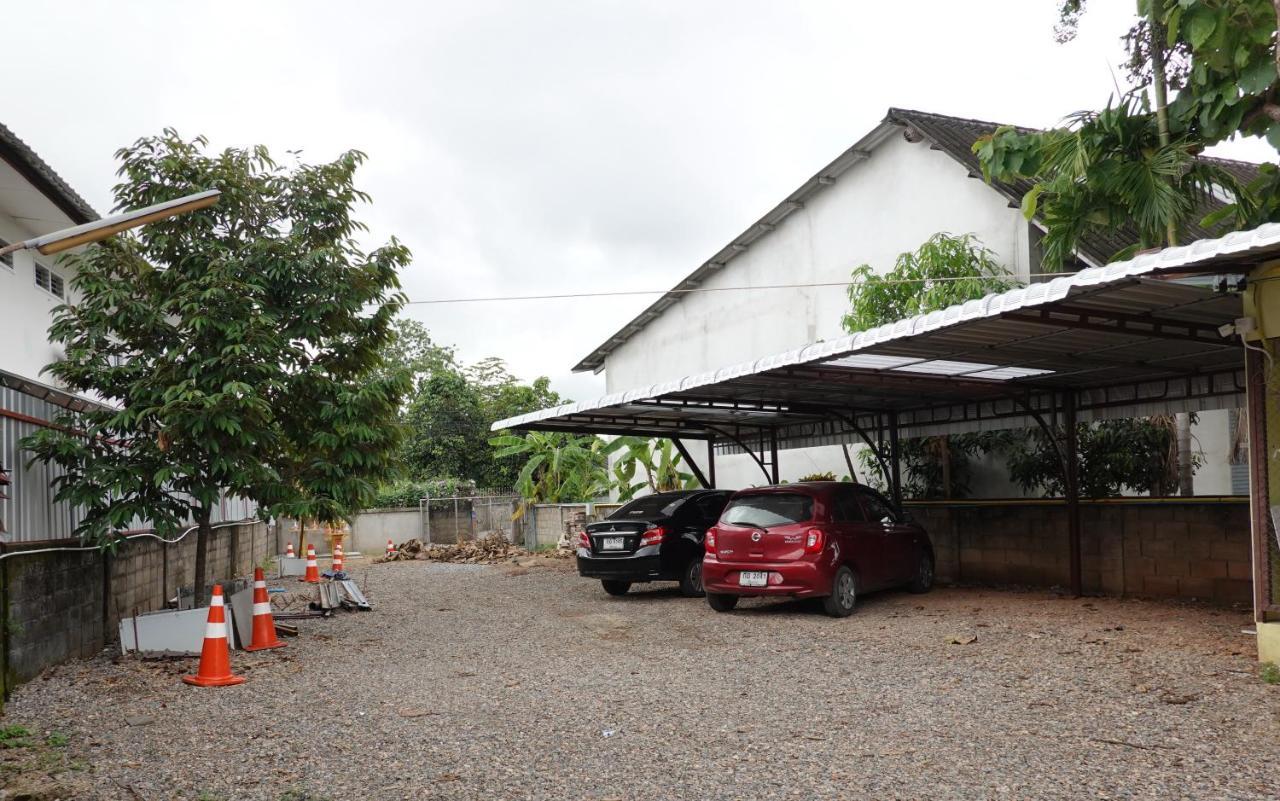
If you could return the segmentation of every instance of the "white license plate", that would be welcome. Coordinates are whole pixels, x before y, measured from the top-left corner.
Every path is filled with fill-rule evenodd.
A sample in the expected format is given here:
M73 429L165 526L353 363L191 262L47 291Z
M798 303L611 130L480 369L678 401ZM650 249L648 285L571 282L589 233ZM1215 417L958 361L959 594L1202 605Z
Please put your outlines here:
M739 585L747 587L762 587L767 585L768 573L761 571L744 571L739 573Z
M601 550L623 550L625 546L624 545L624 537L603 537L601 543Z

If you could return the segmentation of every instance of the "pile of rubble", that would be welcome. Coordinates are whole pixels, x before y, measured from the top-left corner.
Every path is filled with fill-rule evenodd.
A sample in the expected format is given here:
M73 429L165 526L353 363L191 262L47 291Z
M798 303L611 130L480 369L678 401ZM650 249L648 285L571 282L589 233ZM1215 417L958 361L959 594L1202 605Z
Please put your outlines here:
M473 541L466 541L455 544L425 544L414 538L397 546L395 552L377 561L395 561L418 560L474 564L503 562L528 554L523 548L510 543L501 536L494 535Z

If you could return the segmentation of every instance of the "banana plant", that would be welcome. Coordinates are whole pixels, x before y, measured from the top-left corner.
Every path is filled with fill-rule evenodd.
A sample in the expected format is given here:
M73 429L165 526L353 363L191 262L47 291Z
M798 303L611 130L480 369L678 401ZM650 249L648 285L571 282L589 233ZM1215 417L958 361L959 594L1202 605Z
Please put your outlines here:
M683 460L670 439L664 439L655 441L639 437L623 436L612 441L610 452L621 450L623 455L613 465L614 485L620 500L625 501L632 499L638 491L647 487L651 492L659 492L695 488L699 485L695 476L679 469ZM644 467L645 481L635 480L639 467Z
M521 436L510 434L492 438L489 443L496 448L495 457L522 456L528 457L517 476L515 488L523 500L515 515L518 519L531 505L542 503L566 503L591 501L607 493L610 487L607 466L607 455L618 447L595 436L578 436L555 432L533 432Z

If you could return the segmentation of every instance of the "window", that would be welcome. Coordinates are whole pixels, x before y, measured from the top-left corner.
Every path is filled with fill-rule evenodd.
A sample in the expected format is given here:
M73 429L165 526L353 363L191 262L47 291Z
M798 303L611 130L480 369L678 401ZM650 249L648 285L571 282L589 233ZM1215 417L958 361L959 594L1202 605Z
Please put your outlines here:
M630 519L644 520L653 517L668 517L673 515L678 506L688 497L683 495L674 496L667 494L654 494L633 500L613 513L609 518L613 520Z
M737 498L731 501L726 508L721 519L726 523L766 528L809 521L813 516L813 499L806 495L787 493L763 493L756 495L749 495Z
M899 516L885 500L869 492L862 492L861 497L862 503L869 520L885 523L897 522Z
M37 263L35 266L35 282L37 286L45 290L58 297L64 297L64 282L61 276L53 272L48 268Z
M713 524L720 516L729 497L729 493L713 493L699 499L696 503L699 518Z
M835 522L844 523L859 523L866 522L866 517L855 493L850 490L842 490L835 495L833 515Z

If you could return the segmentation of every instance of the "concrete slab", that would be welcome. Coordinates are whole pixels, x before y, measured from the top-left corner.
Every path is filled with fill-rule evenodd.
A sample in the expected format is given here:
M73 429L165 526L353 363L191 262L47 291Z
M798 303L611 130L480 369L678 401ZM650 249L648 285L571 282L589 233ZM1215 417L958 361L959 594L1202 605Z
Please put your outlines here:
M291 557L282 556L278 558L279 574L282 577L295 576L301 576L305 575L305 570L306 562L305 558Z
M236 630L237 638L242 643L252 642L252 621L253 591L251 587L242 590L231 596L230 603L232 614L228 617L233 623Z
M159 611L122 619L119 625L120 640L122 653L140 652L146 654L169 655L198 655L202 648L208 609L188 609Z
M122 653L137 652L148 655L199 655L202 649L208 614L208 607L196 609L178 610L165 610L122 619L119 625L120 640ZM236 637L235 624L227 626L229 648L237 650L242 647L240 638Z

